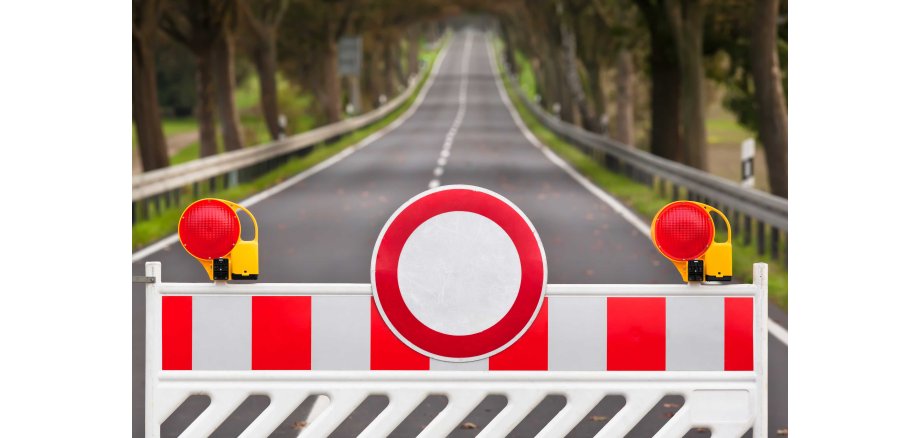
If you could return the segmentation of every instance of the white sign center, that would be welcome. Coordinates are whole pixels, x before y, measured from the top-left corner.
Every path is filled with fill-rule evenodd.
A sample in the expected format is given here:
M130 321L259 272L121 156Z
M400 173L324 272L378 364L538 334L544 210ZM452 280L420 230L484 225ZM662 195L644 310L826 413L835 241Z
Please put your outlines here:
M521 261L513 242L503 229L490 219L478 214L464 211L452 211L432 217L415 229L407 240L399 257L397 275L400 291L409 310L421 322L432 329L450 335L467 335L481 332L498 322L511 308L517 296L521 280Z

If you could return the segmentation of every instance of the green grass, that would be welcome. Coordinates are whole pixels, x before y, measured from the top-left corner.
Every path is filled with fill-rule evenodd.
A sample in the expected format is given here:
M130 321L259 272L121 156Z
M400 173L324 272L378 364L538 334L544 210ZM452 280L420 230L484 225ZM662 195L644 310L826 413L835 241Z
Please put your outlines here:
M707 142L710 144L722 144L739 145L744 139L755 137L756 134L750 131L738 123L735 116L720 106L714 106L708 113L706 118Z
M522 91L529 100L534 101L536 97L537 93L536 79L531 65L527 58L521 52L517 51L515 53L516 65L518 69L518 82L520 85Z
M171 135L188 132L195 131L197 130L197 122L194 118L188 117L190 118L185 118L163 119L162 122L164 134L167 138ZM136 146L137 141L136 130L132 122L132 145Z
M197 159L199 156L200 143L196 141L181 149L175 154L170 157L170 161L171 165L175 165L183 163ZM218 139L218 143L220 143L220 139Z
M557 136L538 122L519 99L512 89L508 78L499 62L503 81L514 106L524 122L539 140L598 186L616 197L649 223L659 209L671 201L662 197L652 188L634 181L625 176L607 169L603 164ZM766 256L757 255L755 246L743 245L737 237L738 233L737 227L733 236L733 276L736 280L749 283L753 281L753 263L766 261ZM788 310L788 273L780 263L769 262L768 289L770 299L784 310ZM519 61L519 77L523 79L525 71L530 71L529 64Z
M295 158L252 181L225 189L220 189L210 193L202 192L198 197L215 197L238 202L245 198L277 184L317 164L338 153L391 123L408 109L416 99L422 87L418 86L408 100L397 109L382 119L366 127L348 134L331 144L317 145L311 153L301 158ZM196 200L187 188L180 196L179 207L166 208L157 215L143 221L139 221L132 226L132 248L136 250L168 235L175 232L179 218L186 205ZM427 80L433 63L428 62L422 78L422 84ZM436 54L443 44L431 53ZM208 184L201 184L205 188Z

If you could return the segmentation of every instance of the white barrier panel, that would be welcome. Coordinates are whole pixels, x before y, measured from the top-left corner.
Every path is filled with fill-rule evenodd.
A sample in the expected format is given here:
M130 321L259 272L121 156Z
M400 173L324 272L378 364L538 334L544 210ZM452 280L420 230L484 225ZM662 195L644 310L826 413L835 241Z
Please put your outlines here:
M766 437L767 385L766 264L754 264L754 284L717 285L549 285L539 313L527 331L509 347L490 357L470 362L446 362L425 356L403 344L382 320L373 302L370 284L291 284L161 283L159 261L146 264L147 276L157 279L146 288L146 437L158 437L161 423L190 395L209 395L211 404L180 436L205 436L213 431L250 395L267 395L271 402L241 436L268 436L310 395L328 395L330 404L299 436L328 436L368 395L385 395L389 404L359 436L385 436L391 432L429 395L445 395L449 404L425 427L420 436L445 437L488 395L505 395L507 404L478 436L506 436L546 395L563 395L567 404L537 435L549 437L564 436L607 395L622 395L627 403L595 436L616 437L625 435L665 395L682 395L686 402L655 436L681 437L691 428L709 428L713 437L737 437L753 427L754 437Z

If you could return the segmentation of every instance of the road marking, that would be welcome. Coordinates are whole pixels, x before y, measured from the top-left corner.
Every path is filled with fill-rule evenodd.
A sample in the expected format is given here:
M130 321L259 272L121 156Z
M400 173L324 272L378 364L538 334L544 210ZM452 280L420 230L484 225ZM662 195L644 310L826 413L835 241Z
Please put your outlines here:
M550 160L591 193L597 197L636 228L640 232L650 238L650 229L649 225L607 192L599 187L573 168L568 163L539 141L522 120L514 107L511 103L497 68L493 46L487 43L487 49L489 53L489 64L502 102L511 115L515 124L527 140ZM768 317L767 320L769 333L788 346L788 331L778 323Z
M464 50L461 63L461 78L459 94L459 104L458 111L445 137L440 155L433 173L435 177L429 183L428 188L432 189L440 186L440 182L439 177L443 175L445 167L449 158L453 141L465 116L466 110L469 62L471 50L471 33L467 32L464 44Z
M296 184L343 160L355 152L374 142L400 126L414 114L426 97L430 89L436 80L447 53L453 44L451 39L438 55L427 80L410 108L390 124L370 135L358 143L349 147L306 170L272 187L243 200L239 204L247 208ZM142 260L153 254L170 246L178 241L178 234L172 234L132 254L132 263Z
M768 326L768 330L770 333L784 344L788 346L788 330L778 323L768 317L767 322Z

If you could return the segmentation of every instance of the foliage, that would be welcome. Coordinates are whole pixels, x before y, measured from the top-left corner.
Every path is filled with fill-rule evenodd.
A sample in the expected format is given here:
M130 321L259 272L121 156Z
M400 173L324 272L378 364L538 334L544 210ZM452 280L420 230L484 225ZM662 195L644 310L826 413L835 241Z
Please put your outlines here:
M306 170L351 146L396 120L412 105L421 90L420 86L415 89L410 97L398 108L382 119L366 127L348 134L332 143L316 146L311 153L303 157L294 159L252 181L211 193L202 193L201 196L216 197L238 202L252 195L282 182L286 179ZM178 221L185 206L196 200L189 191L185 191L180 195L179 207L165 209L155 216L143 221L139 221L132 226L132 248L136 250L175 232ZM433 65L429 61L421 79L423 84L428 78ZM430 53L422 54L432 59L441 48L439 46Z
M527 127L539 140L568 162L580 173L584 175L596 185L614 196L632 210L649 222L661 207L669 203L670 199L662 197L654 190L625 176L607 169L604 165L557 136L537 121L512 90L507 76L502 69L502 79L514 106ZM752 245L745 245L738 239L736 231L733 241L733 275L738 282L753 282L753 263L764 261L764 257L757 255L756 250ZM770 263L768 285L770 299L784 310L788 310L788 274L785 268L777 263Z

